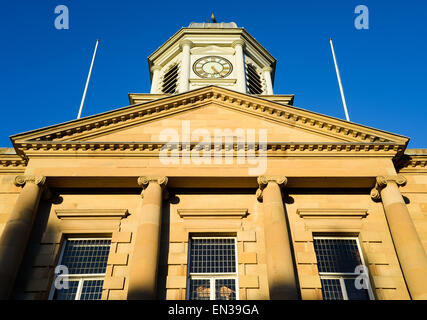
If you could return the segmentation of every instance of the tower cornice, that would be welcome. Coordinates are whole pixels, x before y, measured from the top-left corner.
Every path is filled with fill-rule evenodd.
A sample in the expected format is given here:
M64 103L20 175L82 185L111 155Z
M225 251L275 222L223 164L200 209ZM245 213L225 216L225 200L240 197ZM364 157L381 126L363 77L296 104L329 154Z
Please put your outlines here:
M202 40L199 40L202 34L212 37L216 35L223 40L224 45L232 46L234 41L242 41L250 52L256 51L264 61L264 64L270 66L275 69L276 60L252 35L242 28L191 28L183 27L171 37L148 57L149 67L151 67L158 60L160 56L166 56L173 58L182 49L180 48L182 41L191 41L195 47L199 45L203 46L206 45Z

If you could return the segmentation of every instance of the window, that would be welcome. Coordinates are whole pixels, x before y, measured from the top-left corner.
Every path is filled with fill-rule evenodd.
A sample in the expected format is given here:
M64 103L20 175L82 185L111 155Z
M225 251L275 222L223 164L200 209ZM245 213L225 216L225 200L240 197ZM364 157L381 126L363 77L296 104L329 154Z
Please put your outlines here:
M254 94L260 94L263 92L262 85L261 77L256 68L256 67L251 64L247 64L246 72L247 80L247 85L249 93Z
M65 266L68 270L68 278L66 273L60 272L52 286L51 298L57 300L97 300L101 299L103 280L105 275L110 247L111 243L111 239L83 239L71 238L66 240L63 246L58 266ZM60 282L64 283L68 279L68 288L55 288L55 284Z
M192 237L190 242L189 257L189 275L187 287L187 299L192 300L234 300L238 299L238 292L236 239L232 237Z
M164 74L162 85L162 92L165 93L175 93L177 88L178 74L178 66L177 64L173 66Z
M328 300L367 300L374 299L368 278L359 278L364 267L364 263L359 244L358 239L354 237L314 237L314 247L316 254L319 273L321 279L323 299ZM358 283L364 286L359 289L355 286Z

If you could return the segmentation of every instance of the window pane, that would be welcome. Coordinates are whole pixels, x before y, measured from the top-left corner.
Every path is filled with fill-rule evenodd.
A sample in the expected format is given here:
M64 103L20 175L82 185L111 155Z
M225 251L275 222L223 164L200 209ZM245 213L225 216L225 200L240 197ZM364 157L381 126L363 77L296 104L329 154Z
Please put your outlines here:
M107 265L107 261L111 242L110 240L92 240L88 239L82 240L67 240L61 264L66 266L68 268L69 274L90 274L105 273Z
M351 279L345 279L345 284L348 297L349 300L370 300L368 292L366 289L357 289L355 286L355 278Z
M80 298L80 300L100 300L101 298L102 292L103 280L85 280L83 284L82 292Z
M340 282L340 280L336 279L321 279L322 289L323 299L326 300L343 300L343 296L341 287Z
M228 239L192 239L190 261L190 273L236 273L235 245L234 238Z
M190 282L190 290L189 299L192 300L210 300L210 280L206 279L191 279Z
M57 300L75 300L76 296L77 288L78 290L79 281L68 281L68 289L56 289L54 299Z
M215 288L216 300L236 300L236 296L235 279L216 279L215 282Z
M357 266L362 264L356 240L352 239L314 239L314 244L318 265L319 272L349 273L354 273Z

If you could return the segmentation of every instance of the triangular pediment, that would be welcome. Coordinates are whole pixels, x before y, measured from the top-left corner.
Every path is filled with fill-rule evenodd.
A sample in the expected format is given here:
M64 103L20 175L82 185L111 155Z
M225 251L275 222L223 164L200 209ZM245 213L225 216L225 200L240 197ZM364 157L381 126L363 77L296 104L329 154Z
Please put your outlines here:
M99 142L155 142L160 131L166 128L179 128L182 120L189 120L192 129L234 129L238 128L255 130L264 128L268 130L268 141L288 143L293 142L304 142L313 144L326 143L369 144L376 143L399 145L400 149L405 148L409 140L405 137L327 116L253 96L214 86L210 86L131 106L37 130L10 137L17 148L34 144L57 144Z
M323 134L313 131L300 128L296 128L291 124L278 123L269 118L264 118L225 107L214 102L198 108L189 110L142 124L131 126L108 132L104 132L96 136L87 137L87 140L101 142L112 142L149 141L156 142L163 141L162 134L166 136L168 131L172 130L182 137L190 133L192 142L197 142L207 135L214 137L220 134L226 135L228 133L234 134L242 131L246 136L248 131L253 131L258 138L263 129L267 141L276 142L280 141L293 142L344 142L345 140L329 135Z

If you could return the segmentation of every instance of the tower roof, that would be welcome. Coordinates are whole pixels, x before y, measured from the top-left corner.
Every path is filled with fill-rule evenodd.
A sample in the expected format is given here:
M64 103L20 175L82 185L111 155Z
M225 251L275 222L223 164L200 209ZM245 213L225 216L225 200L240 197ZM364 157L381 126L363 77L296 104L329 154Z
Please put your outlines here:
M203 23L191 22L188 28L216 28L214 29L223 28L238 28L237 24L234 22L230 22L212 23Z

